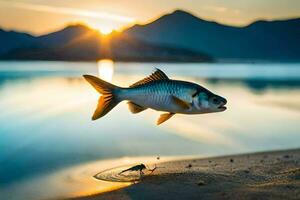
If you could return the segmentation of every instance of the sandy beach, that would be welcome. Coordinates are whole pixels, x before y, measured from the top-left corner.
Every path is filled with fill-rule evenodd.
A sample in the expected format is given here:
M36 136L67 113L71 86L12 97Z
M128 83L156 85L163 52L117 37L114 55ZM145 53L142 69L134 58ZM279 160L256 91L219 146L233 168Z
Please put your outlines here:
M229 156L200 159L194 159L161 163L155 171L150 175L146 176L139 182L128 187L105 193L95 195L72 198L74 200L100 200L104 199L115 200L142 199L206 199L282 199L300 199L300 149L295 150L279 151Z

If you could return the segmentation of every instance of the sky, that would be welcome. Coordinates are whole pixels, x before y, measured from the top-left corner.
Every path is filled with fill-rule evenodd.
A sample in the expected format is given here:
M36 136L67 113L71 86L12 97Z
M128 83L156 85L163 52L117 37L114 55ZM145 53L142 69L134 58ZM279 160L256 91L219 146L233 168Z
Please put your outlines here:
M68 24L83 23L101 31L103 33L108 33L114 30L121 30L136 23L143 24L147 23L155 19L164 14L169 13L177 9L183 9L201 18L225 24L237 26L243 26L259 19L264 19L268 20L281 19L300 17L300 0L0 0L0 27L9 30L14 30L27 32L36 35L40 35L63 28Z

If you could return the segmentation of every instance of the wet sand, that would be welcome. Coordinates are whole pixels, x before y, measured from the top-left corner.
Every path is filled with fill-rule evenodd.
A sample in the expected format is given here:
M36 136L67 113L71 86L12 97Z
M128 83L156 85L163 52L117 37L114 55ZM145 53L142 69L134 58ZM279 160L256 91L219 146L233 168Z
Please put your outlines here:
M295 150L279 151L260 153L239 155L200 159L194 159L168 162L159 164L157 169L150 175L144 177L141 182L129 186L121 189L105 193L95 195L72 198L74 200L127 200L132 199L137 200L144 199L142 200L170 199L174 200L191 199L202 199L206 200L217 199L281 199L300 199L300 149Z

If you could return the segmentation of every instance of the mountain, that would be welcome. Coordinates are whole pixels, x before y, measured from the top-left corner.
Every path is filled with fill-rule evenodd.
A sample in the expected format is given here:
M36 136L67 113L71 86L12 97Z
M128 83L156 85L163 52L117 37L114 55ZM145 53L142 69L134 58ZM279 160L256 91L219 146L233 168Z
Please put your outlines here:
M145 25L136 25L124 31L128 35L154 44L167 45L177 48L178 47L206 53L217 59L244 59L267 60L300 60L300 53L299 49L300 43L300 18L287 20L275 21L258 21L244 27L236 27L224 25L214 22L203 20L187 12L181 10L177 10L170 14L165 15L154 21Z
M7 31L0 29L0 54L6 53L7 52L13 49L23 46L27 46L32 44L35 38L33 36L26 33L21 33L13 31Z
M300 43L300 18L296 19L269 21L257 21L247 26L241 27L229 26L201 19L187 12L181 10L177 10L172 13L167 14L148 24L142 25L135 25L127 29L120 33L114 32L107 36L101 34L97 31L83 25L70 25L61 30L37 37L24 33L0 30L0 59L7 60L96 60L104 58L109 58L121 61L162 61L185 62L209 62L213 60L237 60L248 61L255 60L278 61L300 61L300 53L299 49Z
M88 27L84 25L80 24L75 24L77 25L70 25L66 27L61 30L37 37L37 42L41 45L43 45L49 47L56 47L62 45L67 44L71 42L75 39L81 38L83 36L92 33L94 33L94 35L92 36L97 37L98 35L98 33L97 33Z
M202 53L178 47L176 48L158 44L152 44L138 39L122 33L114 32L108 36L102 35L97 31L83 25L71 25L59 31L37 37L33 37L26 45L19 45L15 48L11 48L7 51L0 54L0 59L7 60L67 60L71 61L78 60L97 60L105 58L108 58L120 61L155 61L198 62L204 61L208 62L212 60L210 57ZM8 41L13 41L13 38Z

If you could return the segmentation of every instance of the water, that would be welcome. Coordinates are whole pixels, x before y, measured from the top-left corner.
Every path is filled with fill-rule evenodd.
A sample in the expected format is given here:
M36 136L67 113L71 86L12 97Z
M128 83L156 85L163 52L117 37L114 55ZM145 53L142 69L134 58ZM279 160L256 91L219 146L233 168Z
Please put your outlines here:
M282 149L300 148L300 100L300 64L184 64L148 63L116 63L106 60L97 63L73 62L0 62L0 195L15 199L27 197L39 197L40 188L33 189L31 183L35 180L35 185L46 185L48 179L43 178L67 169L95 161L114 158L144 156L183 156L187 155L210 156ZM121 103L105 117L96 121L90 121L97 102L98 95L95 91L80 75L85 74L92 74L97 75L120 86L127 86L151 73L154 67L159 67L171 78L196 82L216 93L227 98L228 102L228 110L221 113L188 116L184 115L177 115L159 127L155 125L159 112L150 110L134 115L130 113L125 102ZM53 190L47 197L54 197L56 193L60 195L64 192ZM15 192L17 186L19 193Z

